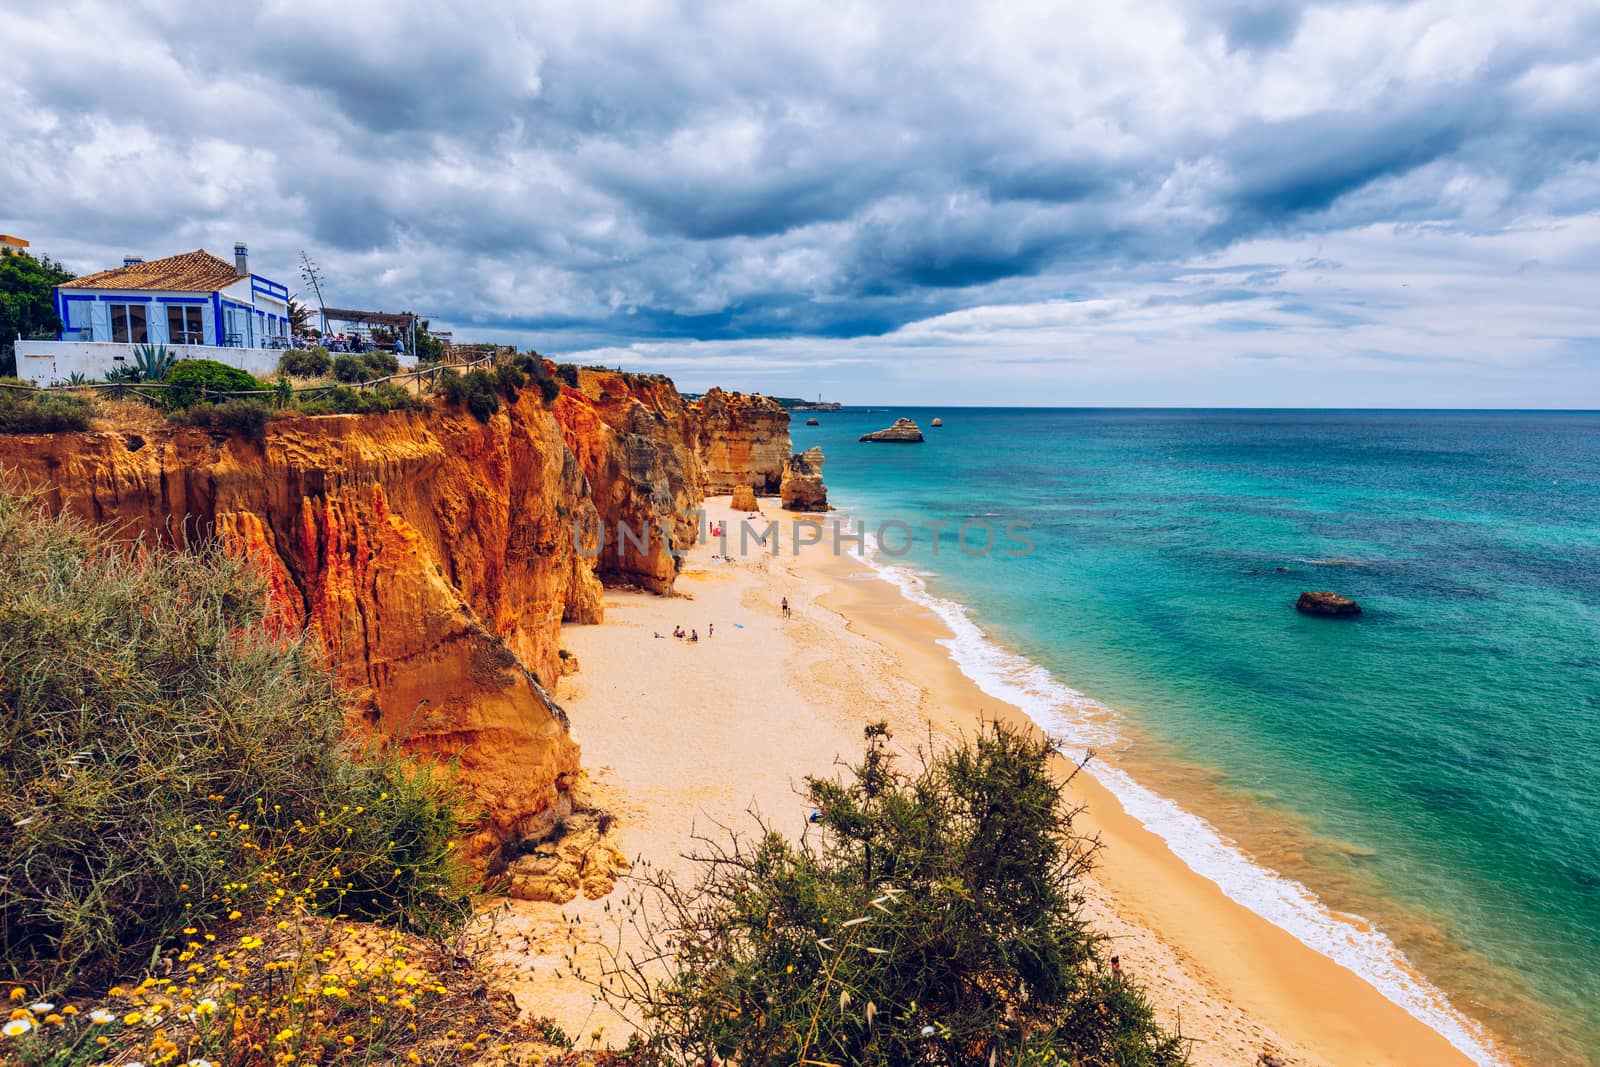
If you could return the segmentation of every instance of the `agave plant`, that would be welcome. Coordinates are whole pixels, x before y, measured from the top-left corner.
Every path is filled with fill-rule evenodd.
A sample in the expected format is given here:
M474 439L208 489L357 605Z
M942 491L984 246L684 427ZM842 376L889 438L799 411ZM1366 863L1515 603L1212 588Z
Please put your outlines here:
M120 364L107 373L103 378L107 383L116 384L136 383L141 381L141 373L137 367L125 364Z
M86 375L81 372L70 372L67 384L70 386L83 386L89 384L89 380Z
M177 356L164 345L141 344L135 348L134 357L137 370L144 381L161 381L169 370L177 360Z

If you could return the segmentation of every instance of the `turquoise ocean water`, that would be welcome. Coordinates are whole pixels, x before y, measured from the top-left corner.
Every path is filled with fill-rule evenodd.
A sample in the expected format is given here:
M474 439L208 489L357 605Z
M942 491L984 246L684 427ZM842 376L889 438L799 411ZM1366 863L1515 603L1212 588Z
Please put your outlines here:
M1542 1063L1600 1063L1600 414L1530 413L903 409L818 414L820 427L792 426L796 450L821 444L832 499L853 520L1030 523L1031 554L966 556L949 528L935 545L925 528L904 558L877 555L880 568L959 626L950 652L994 693L1020 698L1045 726L1106 754L1111 786L1191 864L1236 898L1354 967L1487 1063L1495 1058L1436 998L1485 1023L1521 1058ZM1328 588L1358 599L1366 613L1350 623L1307 618L1292 610L1298 593ZM918 419L929 439L921 446L858 444L855 437L903 415ZM1318 920L1325 908L1370 919L1379 933L1352 938L1349 926ZM1395 951L1428 980L1413 981Z

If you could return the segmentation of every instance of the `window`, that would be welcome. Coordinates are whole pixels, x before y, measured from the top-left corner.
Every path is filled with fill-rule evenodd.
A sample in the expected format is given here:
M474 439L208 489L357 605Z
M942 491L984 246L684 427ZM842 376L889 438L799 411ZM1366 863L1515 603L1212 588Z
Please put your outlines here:
M131 343L140 344L148 342L147 321L147 310L144 304L124 304L112 303L110 307L112 331L112 341L120 343Z
M197 345L204 343L202 319L202 309L197 306L167 305L167 319L169 339L172 344Z
M249 317L249 310L233 305L225 305L223 309L225 326L225 345L232 347L245 347L248 341Z

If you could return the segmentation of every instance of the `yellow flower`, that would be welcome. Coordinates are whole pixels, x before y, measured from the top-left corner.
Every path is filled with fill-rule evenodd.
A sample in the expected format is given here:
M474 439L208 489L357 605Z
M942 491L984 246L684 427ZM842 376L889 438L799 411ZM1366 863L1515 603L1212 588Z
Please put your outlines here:
M129 1013L122 1018L125 1025L135 1025L141 1021L144 1016L138 1011Z
M25 990L19 987L17 988L13 988L10 993L10 1000L15 1001L19 1001L24 999L26 995Z

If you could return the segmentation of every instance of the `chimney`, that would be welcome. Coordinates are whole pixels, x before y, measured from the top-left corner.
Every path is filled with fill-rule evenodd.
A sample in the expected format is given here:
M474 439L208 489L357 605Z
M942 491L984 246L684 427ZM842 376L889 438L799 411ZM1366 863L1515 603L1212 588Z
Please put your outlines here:
M248 250L244 242L236 242L234 249L235 261L237 274L241 276L249 274L248 265Z
M124 267L130 267L136 265L142 264L144 261L143 257L132 255L126 255L124 258Z

